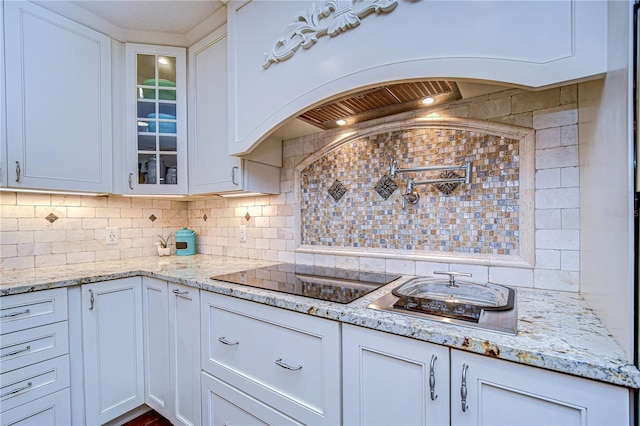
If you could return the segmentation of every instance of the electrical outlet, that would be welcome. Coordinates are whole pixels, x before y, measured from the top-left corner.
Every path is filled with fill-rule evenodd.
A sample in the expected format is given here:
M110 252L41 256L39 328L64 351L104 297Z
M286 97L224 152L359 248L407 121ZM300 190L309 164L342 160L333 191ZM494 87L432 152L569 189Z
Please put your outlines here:
M106 230L105 243L108 245L113 245L118 244L118 228L114 227L107 227Z
M246 243L247 241L247 230L246 225L240 225L239 230L239 242L242 243Z

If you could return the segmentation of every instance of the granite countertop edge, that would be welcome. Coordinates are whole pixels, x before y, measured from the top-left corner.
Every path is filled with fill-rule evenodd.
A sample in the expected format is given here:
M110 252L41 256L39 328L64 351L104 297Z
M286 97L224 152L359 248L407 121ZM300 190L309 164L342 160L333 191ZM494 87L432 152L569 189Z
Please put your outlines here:
M146 276L301 313L385 332L518 363L636 389L640 388L640 370L626 359L624 352L579 294L528 289L518 289L518 335L514 336L455 325L389 312L366 309L368 304L389 292L402 281L412 277L406 276L346 305L213 280L211 276L279 263L208 255L195 255L188 258L175 256L167 258L145 258L0 272L0 295L4 296L138 276ZM550 299L556 302L549 310ZM545 306L543 312L536 305Z

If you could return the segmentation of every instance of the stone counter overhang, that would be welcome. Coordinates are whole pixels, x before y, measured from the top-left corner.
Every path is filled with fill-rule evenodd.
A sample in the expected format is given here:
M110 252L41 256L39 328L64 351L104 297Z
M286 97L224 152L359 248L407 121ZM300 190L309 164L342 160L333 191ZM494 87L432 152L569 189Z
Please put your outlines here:
M514 336L491 332L388 312L366 309L367 305L411 277L406 276L346 305L239 285L234 285L213 280L208 277L279 263L273 262L205 255L188 256L152 257L0 272L0 292L2 296L84 284L135 276L147 276L310 315L356 325L492 357L636 389L640 387L640 371L626 359L624 352L582 297L576 293L517 288L518 335Z

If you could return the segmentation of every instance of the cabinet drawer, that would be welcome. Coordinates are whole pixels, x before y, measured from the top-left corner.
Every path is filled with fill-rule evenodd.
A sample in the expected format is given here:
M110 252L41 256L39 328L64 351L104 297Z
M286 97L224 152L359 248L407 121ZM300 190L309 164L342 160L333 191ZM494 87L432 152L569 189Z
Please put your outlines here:
M68 354L68 329L67 322L64 321L53 324L32 328L3 335L0 344L0 374L13 370L63 355Z
M15 370L0 375L0 405L3 411L8 410L36 399L68 387L70 382L68 354L56 358Z
M56 322L67 320L67 297L66 288L26 293L1 297L0 300L0 334L8 333Z
M340 420L340 335L338 323L255 303L209 293L203 293L203 369L208 372L303 423L337 424Z
M7 411L2 412L0 424L4 426L24 425L25 426L41 425L54 426L65 426L71 424L70 407L70 390L67 388L27 403Z
M203 425L229 425L233 424L242 425L301 425L301 424L235 388L203 372L201 380L202 386Z

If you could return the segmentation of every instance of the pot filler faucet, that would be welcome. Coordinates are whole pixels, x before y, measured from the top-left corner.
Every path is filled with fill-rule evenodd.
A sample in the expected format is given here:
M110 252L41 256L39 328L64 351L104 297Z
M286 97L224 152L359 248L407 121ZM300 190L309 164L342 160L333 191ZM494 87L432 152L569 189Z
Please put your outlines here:
M407 178L407 187L401 198L401 207L405 210L407 202L413 205L417 204L420 198L418 193L413 187L420 185L442 184L453 183L457 184L461 183L470 184L471 166L471 162L469 161L462 165L456 166L427 166L412 168L398 168L396 159L392 158L391 164L389 170L390 177L393 178L398 173L409 173L427 171L436 171L451 172L464 170L465 175L461 177L443 178L439 178L422 181L415 181L414 178Z

